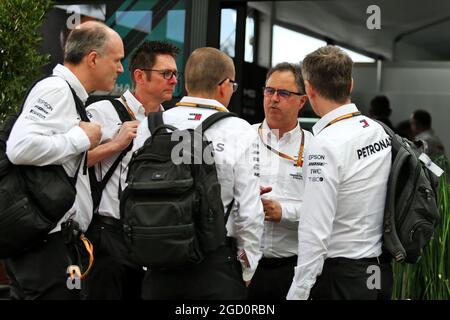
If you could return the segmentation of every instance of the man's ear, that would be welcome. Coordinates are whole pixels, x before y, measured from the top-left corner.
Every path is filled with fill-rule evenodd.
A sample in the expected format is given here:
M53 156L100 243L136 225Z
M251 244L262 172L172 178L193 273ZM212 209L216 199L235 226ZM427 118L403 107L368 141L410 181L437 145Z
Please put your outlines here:
M308 99L307 95L304 95L300 96L300 103L299 101L300 110L301 110Z
M216 91L220 98L224 97L225 96L225 92L226 88L225 85L229 85L227 81L223 82L222 84L217 86L217 91Z
M353 88L354 84L354 80L355 79L351 78L351 82L349 90L349 93L352 93Z
M305 87L305 91L307 95L310 99L316 95L315 90L311 83L307 80L304 80Z
M136 84L141 84L143 82L145 75L145 74L142 70L136 69L133 72L133 76Z
M86 56L86 60L89 67L95 67L97 60L99 56L98 52L94 51L92 51Z

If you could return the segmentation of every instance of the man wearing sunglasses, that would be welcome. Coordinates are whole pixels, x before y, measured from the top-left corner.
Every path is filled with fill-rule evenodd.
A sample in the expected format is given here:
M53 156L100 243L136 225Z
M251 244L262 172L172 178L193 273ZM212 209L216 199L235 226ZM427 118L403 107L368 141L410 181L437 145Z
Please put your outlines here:
M263 212L259 194L259 184L255 170L254 149L257 138L256 133L246 121L235 117L229 117L217 122L204 132L206 139L212 143L214 150L214 160L217 171L217 176L221 189L221 198L225 213L231 203L234 203L226 226L228 238L227 244L206 255L203 261L196 265L177 269L164 269L150 268L146 273L143 288L143 298L151 299L244 299L246 295L245 285L251 280L261 255L260 242L263 226ZM229 112L226 107L236 89L234 64L231 58L215 48L198 48L190 55L185 68L185 79L188 96L183 97L176 107L163 113L163 122L181 130L195 128L210 116L218 112ZM148 124L145 120L139 126L133 150L139 149L151 135Z
M269 193L262 197L265 219L262 246L263 257L259 262L257 270L250 286L248 298L252 300L259 299L284 300L291 284L297 259L298 237L298 224L300 217L303 194L303 181L302 170L303 154L313 134L302 129L298 121L298 113L303 107L307 99L299 65L285 62L277 65L269 70L266 79L266 84L263 88L265 119L261 124L252 125L259 132L259 152L261 193Z
M97 180L102 180L112 169L112 174L104 187L99 205L94 210L94 216L88 232L94 244L95 250L95 263L86 282L87 299L139 299L141 295L141 288L143 273L142 269L136 266L130 261L122 235L122 224L120 220L119 195L124 188L128 164L131 158L131 145L136 133L138 125L148 113L163 110L161 103L170 100L177 82L178 73L175 59L179 49L171 44L158 41L144 41L135 51L130 59L129 70L134 87L134 91L127 90L115 101L105 100L92 104L87 108L88 114L92 120L101 123L103 130L103 143L88 154L88 161L90 166L95 165ZM128 116L128 121L122 122L113 104L118 104Z

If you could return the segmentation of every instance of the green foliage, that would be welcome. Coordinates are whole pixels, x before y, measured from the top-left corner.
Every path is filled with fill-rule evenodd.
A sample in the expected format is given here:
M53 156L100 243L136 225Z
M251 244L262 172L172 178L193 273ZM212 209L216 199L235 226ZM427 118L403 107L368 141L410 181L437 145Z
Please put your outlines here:
M15 111L19 108L26 90L41 73L41 67L48 62L48 56L44 56L36 52L41 40L41 36L38 31L45 14L52 4L52 0L41 0L37 1L21 0L0 0L0 61L1 65L0 70L0 122L7 115Z
M450 186L449 182L450 170L450 163L447 158L442 157L434 161L446 172L441 176L439 190L439 207L441 215L441 220L435 232L433 239L426 248L421 259L417 264L411 265L394 263L394 278L393 299L434 300L450 300Z

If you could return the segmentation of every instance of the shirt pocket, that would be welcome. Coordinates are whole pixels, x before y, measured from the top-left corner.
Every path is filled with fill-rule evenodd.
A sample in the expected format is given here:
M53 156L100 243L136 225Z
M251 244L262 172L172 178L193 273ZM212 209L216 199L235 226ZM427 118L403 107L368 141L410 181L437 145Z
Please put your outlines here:
M296 167L291 164L287 167L283 176L282 186L284 197L289 200L301 200L303 196L304 186L303 173L302 167Z

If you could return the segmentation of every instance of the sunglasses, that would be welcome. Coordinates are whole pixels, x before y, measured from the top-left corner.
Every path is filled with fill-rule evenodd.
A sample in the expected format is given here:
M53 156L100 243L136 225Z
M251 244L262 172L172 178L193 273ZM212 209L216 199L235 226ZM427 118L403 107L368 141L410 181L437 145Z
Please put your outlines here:
M225 78L225 79L221 81L218 85L222 85L226 80L229 80L230 84L231 82L233 87L233 92L236 92L238 88L238 83L233 80L229 79L230 78Z
M277 89L270 87L263 87L263 92L265 96L272 96L276 93L277 93L279 97L285 99L289 98L292 94L295 95L301 96L305 94L290 91L283 89Z
M162 75L165 80L170 80L174 77L178 79L181 75L182 74L177 71L169 70L165 70L151 69L139 68L140 70L147 71L153 71L157 72Z

